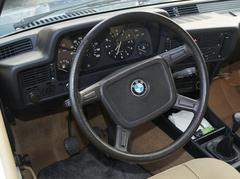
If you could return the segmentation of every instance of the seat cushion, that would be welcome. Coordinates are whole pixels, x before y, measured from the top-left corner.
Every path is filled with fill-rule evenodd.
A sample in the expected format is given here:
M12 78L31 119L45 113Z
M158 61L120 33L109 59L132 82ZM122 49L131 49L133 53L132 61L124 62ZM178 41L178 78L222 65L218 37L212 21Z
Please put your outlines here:
M195 159L180 165L172 168L156 175L151 177L150 179L240 179L240 175L238 171L228 164L222 161L216 159L208 158L204 158L200 159Z

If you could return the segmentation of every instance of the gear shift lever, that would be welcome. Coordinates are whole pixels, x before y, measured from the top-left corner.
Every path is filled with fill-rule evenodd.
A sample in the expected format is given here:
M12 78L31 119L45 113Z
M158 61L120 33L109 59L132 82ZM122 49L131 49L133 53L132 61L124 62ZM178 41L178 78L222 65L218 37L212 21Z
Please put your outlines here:
M232 127L231 131L226 131L226 133L223 139L220 140L216 147L216 152L220 155L227 158L234 158L238 155L233 147L234 143L234 135L239 128L240 126L240 113L234 113L232 117L233 119Z
M233 118L232 129L232 133L235 134L240 127L240 112L236 112L238 113L234 113L232 117Z
M206 147L208 151L212 153L215 157L220 159L226 162L230 163L235 161L239 159L240 157L239 152L240 154L239 150L234 143L234 138L235 134L240 127L240 112L237 112L232 115L233 122L232 123L232 129L230 130L227 128L224 136L220 136L216 138L213 140L209 141Z

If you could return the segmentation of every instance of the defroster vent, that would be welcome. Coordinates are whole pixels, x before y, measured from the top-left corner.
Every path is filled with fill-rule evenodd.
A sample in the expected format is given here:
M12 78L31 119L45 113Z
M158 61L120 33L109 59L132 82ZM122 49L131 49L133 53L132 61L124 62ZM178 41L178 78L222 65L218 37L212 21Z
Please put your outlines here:
M192 14L199 13L198 6L197 8L196 4L192 4L190 5L186 5L178 6L163 8L165 10L169 13L170 17L176 17L186 15Z

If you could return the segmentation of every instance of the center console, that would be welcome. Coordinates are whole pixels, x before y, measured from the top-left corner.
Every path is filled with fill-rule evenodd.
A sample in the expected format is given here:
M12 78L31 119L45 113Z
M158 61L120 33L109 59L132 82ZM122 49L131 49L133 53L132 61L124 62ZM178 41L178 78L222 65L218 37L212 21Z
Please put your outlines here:
M224 161L230 164L236 168L236 169L240 170L240 136L237 131L239 131L240 127L240 113L233 114L233 124L231 128L226 125L208 108L204 118L213 126L214 130L204 135L202 135L193 139L184 147L192 156L197 158L202 157L207 157L216 158ZM162 116L164 122L158 122L158 119L155 120L155 123L161 127L168 135L174 139L177 139L183 133L166 118L172 113L168 113ZM170 112L175 112L174 110Z

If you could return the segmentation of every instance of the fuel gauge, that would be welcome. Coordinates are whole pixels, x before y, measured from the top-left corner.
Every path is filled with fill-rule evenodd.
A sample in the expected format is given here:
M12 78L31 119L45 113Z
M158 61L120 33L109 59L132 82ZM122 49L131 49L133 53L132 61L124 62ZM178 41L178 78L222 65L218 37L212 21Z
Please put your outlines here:
M137 46L137 54L140 56L144 56L148 55L150 50L150 46L149 42L146 41L142 41L138 43Z

